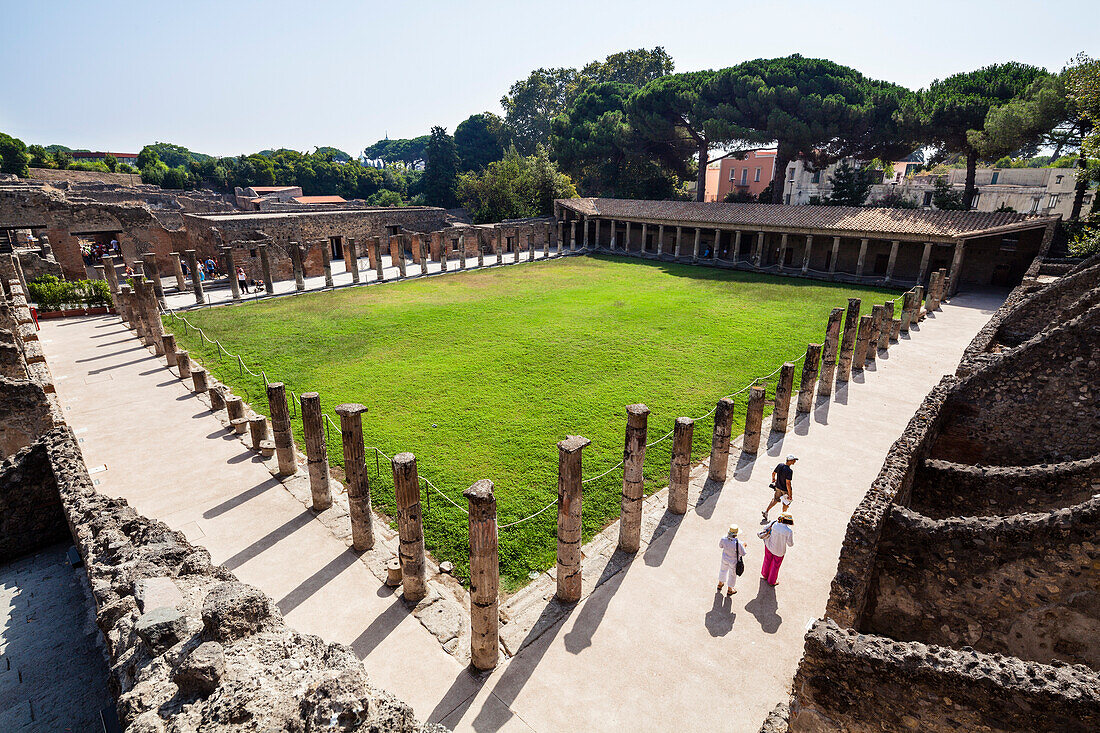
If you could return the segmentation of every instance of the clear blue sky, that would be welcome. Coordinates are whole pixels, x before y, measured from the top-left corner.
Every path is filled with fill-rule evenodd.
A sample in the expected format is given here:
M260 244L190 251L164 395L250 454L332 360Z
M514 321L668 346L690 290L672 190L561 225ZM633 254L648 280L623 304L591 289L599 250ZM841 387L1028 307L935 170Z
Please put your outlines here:
M1079 50L1100 57L1100 2L1089 0L1046 2L966 0L911 2L810 2L700 3L597 0L582 2L324 2L269 0L265 2L47 2L43 0L0 0L4 30L0 48L0 130L34 143L134 152L148 142L167 141L212 154L229 155L278 147L308 150L330 144L354 154L383 136L408 137L426 133L432 124L453 127L472 113L500 110L499 100L511 83L538 67L577 66L620 50L661 45L675 58L677 71L725 67L747 59L792 54L826 57L875 77L918 88L937 78L991 63L1015 60L1059 70Z

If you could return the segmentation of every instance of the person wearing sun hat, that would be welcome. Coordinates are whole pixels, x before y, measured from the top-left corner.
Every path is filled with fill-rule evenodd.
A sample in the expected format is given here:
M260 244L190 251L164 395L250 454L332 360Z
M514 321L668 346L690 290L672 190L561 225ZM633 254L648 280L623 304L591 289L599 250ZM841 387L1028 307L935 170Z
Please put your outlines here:
M758 534L764 540L765 554L761 570L761 576L769 585L774 586L778 584L777 580L779 569L784 559L787 548L793 546L793 516L788 512L782 512L777 519Z
M722 552L717 588L718 593L722 590L724 584L728 583L727 597L737 592L735 588L737 577L740 573L737 567L740 560L747 555L747 550L738 538L739 528L735 523L729 527L727 535L721 539L718 544ZM743 563L740 570L743 571Z

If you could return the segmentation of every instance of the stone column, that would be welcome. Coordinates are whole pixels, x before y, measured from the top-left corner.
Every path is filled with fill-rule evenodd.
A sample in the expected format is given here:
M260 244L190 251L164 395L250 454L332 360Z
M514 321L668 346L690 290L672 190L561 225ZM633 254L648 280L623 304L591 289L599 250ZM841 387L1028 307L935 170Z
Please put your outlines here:
M164 330L152 285L148 280L138 276L134 282L140 286L139 292L141 303L147 323L148 333L148 339L153 347L156 355L162 355L163 344L162 339Z
M925 303L927 312L933 312L940 309L939 299L943 291L944 271L941 269L931 273L929 280L928 290Z
M721 236L721 231L719 228L715 228L714 235L713 256L712 258L714 262L718 261L720 252Z
M602 219L594 219L594 247L598 250L601 246L601 229ZM533 252L533 245L532 250Z
M225 393L226 389L224 386L216 385L207 391L211 404L211 409L214 413L223 409L227 409L225 398Z
M734 242L733 246L734 256L733 258L735 262L739 261L740 255L742 236L742 231L739 229L734 232Z
M580 600L581 590L582 495L582 449L592 441L580 436L569 436L559 444L557 564L557 586L556 597L560 602L571 603Z
M254 416L249 419L249 427L251 442L251 446L254 451L260 451L262 442L268 440L267 418L261 415L259 416Z
M709 464L708 480L715 481L720 483L725 481L727 474L734 405L732 398L727 397L720 399L715 410L712 442L712 449Z
M900 318L893 318L890 323L889 340L891 342L897 342L899 338L901 321Z
M178 350L175 358L180 380L183 381L189 378L191 373L189 354L186 350Z
M914 286L914 307L911 319L911 326L918 324L921 319L921 312L925 297L925 288L921 285Z
M902 306L900 320L899 333L908 333L910 325L913 320L913 314L916 297L915 289L911 289L903 295Z
M818 394L824 396L831 396L834 377L837 365L838 349L842 318L845 309L835 308L831 312L827 323L826 336L823 346L818 389Z
M112 294L117 295L119 291L120 283L113 256L104 256L100 258L104 268L104 273Z
M143 269L146 277L151 281L152 287L152 291L157 303L162 307L166 307L166 303L163 289L163 285L159 271L155 253L147 253L142 255Z
M555 222L556 228L556 252L559 256L562 252L564 237L564 222L559 219ZM504 247L501 244L501 249Z
M312 495L313 509L319 512L331 507L333 502L330 487L330 476L321 403L317 392L307 392L300 395L300 403L307 460L307 468Z
M859 323L859 327L853 355L853 361L851 367L852 371L862 371L867 361L866 357L870 340L870 335L873 325L873 317L869 315L860 316Z
M924 283L932 249L934 245L930 242L924 244L919 273L918 278L918 283Z
M106 274L107 267L103 264L92 265L96 273L95 279L101 281L105 281L109 282L108 278ZM14 254L11 260L16 261Z
M484 254L481 247L480 238L478 238L477 245L477 268L484 268Z
M860 316L861 298L849 298L845 318L836 379L837 382L848 382L850 372L853 366L854 347L857 339L857 332Z
M294 475L297 471L294 443L284 383L278 382L272 382L267 385L266 389L272 425L272 429L278 460L279 475Z
M116 308L124 324L128 325L128 327L133 328L133 318L130 307L129 297L131 288L127 283L120 286L118 295L115 298L116 304Z
M662 254L664 238L664 223L658 225L658 235L655 250L655 256L659 258Z
M400 277L405 278L407 274L407 266L404 249L405 239L405 235L395 235L393 238L395 247L391 247L391 258L395 252ZM462 246L464 258L465 259L464 243ZM462 237L459 238L461 243Z
M755 455L759 449L762 426L763 414L766 396L766 390L764 386L758 385L750 388L747 409L742 452Z
M340 417L341 431L351 526L353 550L364 551L373 548L374 542L370 489L364 455L365 451L361 423L361 414L368 409L363 405L356 403L346 403L336 406L335 411Z
M348 261L349 269L353 283L356 284L360 283L360 272L359 268L357 244L354 238L348 238L345 246L348 254ZM422 266L426 262L422 255Z
M523 228L521 236L526 238L528 257L528 262L533 262L535 258L536 241L535 228L531 226ZM593 222L594 234L596 238L596 248L598 248L599 225L599 221Z
M447 255L448 239L446 236L441 234L439 238L440 245L439 249L440 255L441 272L447 272L448 259Z
M887 301L882 306L883 310L882 321L880 324L878 334L878 349L886 351L889 347L889 340L895 305L893 301Z
M570 231L569 252L575 252L577 247L576 234L576 220L574 219L569 222L570 226Z
M624 240L624 244L623 249L625 253L629 254L630 248L631 221L626 221L625 224Z
M794 364L786 361L781 367L775 394L775 402L772 417L771 430L776 432L785 433L788 425L790 405L793 390Z
M900 244L899 240L893 240L891 243L891 248L885 278L885 282L889 283L892 280L896 264L896 261Z
M411 453L403 452L394 456L392 463L395 497L398 510L399 558L401 566L403 592L406 600L416 602L427 596L425 554L419 482L415 456Z
M868 346L866 356L866 362L875 362L877 359L878 345L878 341L885 315L885 307L882 305L874 305L872 308L872 323L869 335Z
M471 662L472 666L479 670L492 670L498 662L499 637L499 620L498 611L499 575L497 510L492 481L483 478L463 492L468 501L470 554ZM580 577L579 564L577 570L578 582Z
M208 389L207 370L203 367L199 366L192 369L191 372L191 376L193 383L193 391L197 393L206 393Z
M757 238L754 256L754 266L758 268L762 267L762 262L765 234L762 230L761 232L757 232Z
M855 275L859 277L863 276L864 272L866 254L869 240L864 237L861 241L857 262L856 271Z
M644 497L644 481L643 468L647 435L647 424L649 409L643 404L635 404L626 406L627 420L625 434L623 476L619 541L618 548L624 552L633 553L639 549L641 524L642 504Z
M805 242L805 251L801 271L804 276L808 273L811 257L812 249L813 235L806 235Z
M800 413L807 413L812 410L815 384L818 378L819 363L821 359L822 345L812 343L807 345L806 353L804 358L796 407L796 411Z
M777 264L778 264L780 272L785 268L785 257L788 247L788 234L784 232L781 235L781 240Z
M334 287L331 260L331 241L322 240L321 250L322 254L322 260L324 279L324 287L329 288Z
M678 225L676 229L674 248L674 258L679 259L682 253L682 226Z
M687 509L694 421L690 418L684 417L678 417L674 423L672 454L671 458L668 501L668 509L670 513L682 515L686 513Z
M839 252L841 241L841 237L838 236L833 238L833 243L831 253L830 262L828 270L829 274L835 274L837 267L837 263L839 256Z
M642 258L647 256L648 238L648 223L644 222L641 226L641 244L639 254Z
M375 255L376 281L382 283L385 279L381 245L381 237L375 236L370 239L370 246Z
M288 247L291 258L296 291L300 292L305 290L303 263L303 249L298 242L290 241Z
M205 300L201 278L199 274L199 265L196 251L192 249L185 251L191 276L192 284L195 300L197 304L204 304Z
M421 274L424 275L428 274L428 266L431 259L429 234L419 234L419 242L421 257Z
M174 334L166 333L161 338L163 351L166 361L166 366L171 367L176 366L176 359L177 347Z
M181 263L180 254L177 252L170 252L169 254L171 261L172 259L173 270L176 280L177 289L180 293L186 290L186 285Z
M615 252L617 244L616 220L610 218L609 223L609 248L611 252Z
M959 240L956 245L950 271L944 291L944 297L952 297L957 293L965 252L966 240Z
M234 251L233 246L227 246L222 248L222 254L225 262L231 290L231 296L234 301L239 301L241 297L240 289L236 274L236 269Z
M701 229L696 226L695 231L692 260L695 262L699 261L701 250Z
M544 259L548 259L550 256L552 240L554 235L553 226L549 224L546 228L546 238L544 242ZM498 265L499 263L499 254L498 256Z
M582 219L582 245L584 249L589 249L589 217L585 215Z
M261 265L262 275L264 282L265 292L269 295L274 294L274 289L268 243L257 244Z
M463 270L467 268L467 253L464 233L460 233L458 239L458 247L459 269ZM519 262L518 245L517 241L516 248L516 254L515 262Z

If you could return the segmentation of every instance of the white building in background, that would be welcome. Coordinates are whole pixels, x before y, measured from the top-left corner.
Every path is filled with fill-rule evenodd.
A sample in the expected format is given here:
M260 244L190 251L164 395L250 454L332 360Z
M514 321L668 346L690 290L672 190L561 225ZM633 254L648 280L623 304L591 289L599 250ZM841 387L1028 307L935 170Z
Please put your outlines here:
M1075 190L1077 170L1070 168L983 168L977 170L975 180L977 191L973 205L976 211L994 211L1005 205L1019 213L1034 213L1060 216L1067 220L1071 212ZM892 171L877 172L878 182L872 186L866 204L871 205L888 194L904 196L921 208L932 208L932 196L935 178L942 174L953 187L961 191L965 184L966 169L951 169L941 174L913 174L919 163L899 161L892 164ZM802 161L789 163L783 203L795 205L807 205L826 198L832 193L831 180L839 163L818 171L809 170ZM1085 193L1082 210L1087 212L1098 190L1094 184Z

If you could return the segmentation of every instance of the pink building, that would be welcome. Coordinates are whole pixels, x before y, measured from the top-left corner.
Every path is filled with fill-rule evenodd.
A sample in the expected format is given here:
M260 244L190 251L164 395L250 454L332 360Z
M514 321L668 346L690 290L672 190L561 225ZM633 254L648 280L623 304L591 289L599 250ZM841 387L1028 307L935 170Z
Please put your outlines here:
M721 201L731 192L745 192L755 197L764 191L771 182L774 171L776 149L761 149L747 152L742 160L732 156L720 160L708 166L704 201Z

